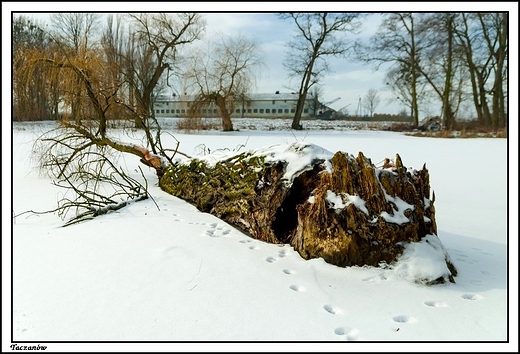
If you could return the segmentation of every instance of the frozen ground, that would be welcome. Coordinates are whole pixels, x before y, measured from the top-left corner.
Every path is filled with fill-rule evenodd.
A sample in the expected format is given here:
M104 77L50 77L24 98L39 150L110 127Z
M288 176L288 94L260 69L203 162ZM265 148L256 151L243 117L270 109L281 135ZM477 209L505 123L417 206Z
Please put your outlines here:
M360 150L375 163L399 153L405 166L419 168L425 163L430 173L435 202L439 238L447 249L459 272L455 283L430 287L414 284L399 272L374 268L339 268L326 263L322 259L304 260L290 247L267 244L253 239L211 215L200 212L190 205L161 191L156 185L152 171L145 171L151 182L150 192L159 208L150 200L133 204L118 211L75 226L61 228L62 221L57 215L23 216L13 221L3 212L4 228L12 224L12 239L3 237L3 263L9 270L12 250L12 303L6 302L8 293L4 290L3 330L12 328L12 343L35 342L60 350L86 348L91 351L138 350L248 350L349 351L354 350L421 351L425 349L459 351L510 351L518 348L517 281L517 221L508 218L508 204L517 205L517 194L508 189L508 141L504 139L438 139L409 137L399 133L347 129L294 131L244 128L238 132L226 133L211 131L192 134L173 132L183 152L198 157L209 150L229 154L270 145L306 141L334 152L340 150L356 155ZM16 124L12 136L12 209L14 214L29 210L51 210L62 192L38 174L30 157L32 140L49 126L45 124ZM130 172L140 164L137 158L127 156L120 159L120 164ZM145 344L110 344L111 341L145 341ZM346 341L363 342L346 346ZM509 185L517 185L517 176ZM412 344L418 341L432 344Z

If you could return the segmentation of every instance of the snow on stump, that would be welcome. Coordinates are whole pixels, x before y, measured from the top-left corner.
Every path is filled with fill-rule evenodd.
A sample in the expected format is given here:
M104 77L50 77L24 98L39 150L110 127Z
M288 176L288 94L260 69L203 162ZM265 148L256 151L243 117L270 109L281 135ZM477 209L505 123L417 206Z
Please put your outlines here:
M416 281L429 284L453 282L456 270L437 236L434 202L435 196L430 200L429 173L425 166L419 171L405 167L398 154L392 164L388 159L382 167L377 167L359 151L357 158L344 152L332 153L316 145L301 143L296 143L289 145L276 145L224 158L216 158L210 155L184 163L177 163L166 170L159 183L164 190L193 204L201 211L210 213L233 225L257 239L267 242L289 244L305 259L322 257L326 262L339 266L378 266L395 264L408 246L413 243L426 242L426 251L441 257L442 268L428 274L421 274ZM439 242L431 242L433 236Z

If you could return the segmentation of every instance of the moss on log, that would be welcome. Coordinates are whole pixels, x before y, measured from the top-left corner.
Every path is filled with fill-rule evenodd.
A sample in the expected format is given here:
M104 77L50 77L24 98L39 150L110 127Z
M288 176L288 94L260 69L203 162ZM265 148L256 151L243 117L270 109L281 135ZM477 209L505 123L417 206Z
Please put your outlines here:
M437 227L435 218L434 197L430 199L429 173L425 166L420 170L407 169L397 154L394 163L378 168L360 152L356 157L339 151L328 158L315 158L288 178L288 161L248 152L243 153L211 165L201 160L194 159L188 164L176 164L168 168L160 181L160 186L167 192L193 204L201 211L210 213L235 226L255 238L266 242L290 244L305 259L321 257L327 262L339 266L377 266L383 263L390 264L396 261L406 243L417 242L427 235L437 235ZM436 281L452 280L456 273L454 266L445 258L450 272ZM301 154L309 144L291 148Z

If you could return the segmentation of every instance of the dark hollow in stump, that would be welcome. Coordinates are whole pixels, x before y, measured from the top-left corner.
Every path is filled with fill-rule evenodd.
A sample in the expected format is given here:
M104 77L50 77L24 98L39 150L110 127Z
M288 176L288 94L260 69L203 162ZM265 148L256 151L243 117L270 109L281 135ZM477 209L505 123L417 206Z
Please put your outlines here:
M201 211L210 213L242 230L256 239L271 243L289 244L305 259L322 257L326 262L339 266L376 266L393 263L403 251L404 244L420 241L425 235L437 235L434 202L435 196L430 200L429 174L425 164L420 171L406 168L397 154L394 164L387 159L382 167L378 168L360 152L357 157L343 152L337 152L329 158L317 158L292 176L286 176L288 161L276 160L251 152L237 155L210 166L202 160L193 159L189 164L176 164L167 169L159 184L167 192L193 204ZM455 280L456 270L447 256L446 261L449 273L433 282L438 283ZM303 154L310 144L294 144L288 148Z

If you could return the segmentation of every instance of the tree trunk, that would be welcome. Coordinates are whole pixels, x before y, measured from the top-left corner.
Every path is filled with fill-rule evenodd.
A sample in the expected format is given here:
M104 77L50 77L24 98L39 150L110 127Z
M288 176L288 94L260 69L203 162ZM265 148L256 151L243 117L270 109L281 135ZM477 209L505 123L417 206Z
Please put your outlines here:
M447 15L446 29L448 37L447 39L448 43L447 51L446 56L446 61L445 84L442 99L443 107L442 105L444 124L447 130L452 130L455 124L453 112L451 102L451 93L453 73L453 18L451 15Z
M378 168L360 152L357 158L340 151L329 158L316 158L293 176L287 177L288 162L283 160L273 160L265 155L244 153L210 166L199 160L191 160L190 164L177 164L167 169L159 184L164 190L193 204L201 211L210 213L233 225L257 239L270 243L289 244L305 259L322 257L326 262L339 266L376 266L395 262L403 250L403 243L417 242L427 235L436 235L437 229L435 217L434 198L430 200L429 173L425 166L419 171L407 169L397 154L395 165L391 164ZM450 271L438 279L431 279L432 282L453 281L456 271L446 254L445 262ZM314 145L292 144L285 150L305 154Z
M222 127L223 131L233 131L233 125L231 119L231 114L230 114L226 105L226 101L225 97L219 94L217 94L215 98L215 102L221 113L222 121Z

